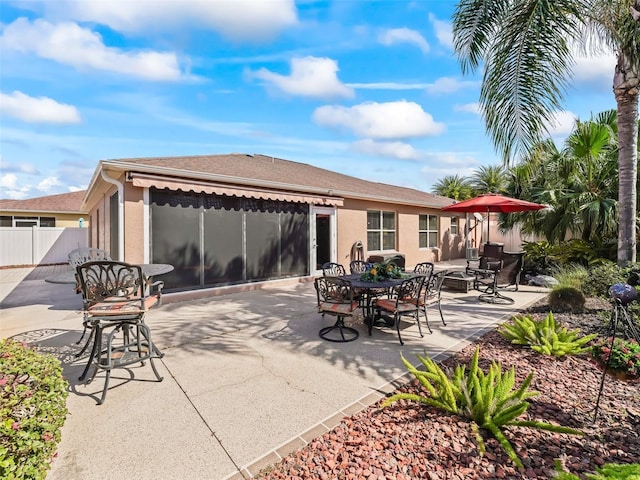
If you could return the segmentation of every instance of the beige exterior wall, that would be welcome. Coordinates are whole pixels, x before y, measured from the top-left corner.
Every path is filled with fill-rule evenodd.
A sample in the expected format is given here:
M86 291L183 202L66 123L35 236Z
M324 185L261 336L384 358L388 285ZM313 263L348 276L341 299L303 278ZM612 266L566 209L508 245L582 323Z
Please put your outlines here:
M124 227L126 234L124 257L124 261L131 263L144 263L144 228L145 224L144 219L144 203L143 199L144 189L135 187L130 183L125 183L124 187Z
M400 253L405 255L406 268L412 268L416 263L428 261L434 262L464 257L465 253L464 244L464 217L459 222L459 232L456 236L450 234L451 218L448 214L443 215L439 210L419 207L355 200L345 199L344 206L339 208L337 214L337 261L346 266L350 262L352 245L357 241L361 241L365 247L365 259L372 255L384 253ZM367 251L367 210L375 210L392 211L396 213L396 251ZM420 214L438 215L439 219L438 231L441 247L437 249L419 247L419 239L418 230Z

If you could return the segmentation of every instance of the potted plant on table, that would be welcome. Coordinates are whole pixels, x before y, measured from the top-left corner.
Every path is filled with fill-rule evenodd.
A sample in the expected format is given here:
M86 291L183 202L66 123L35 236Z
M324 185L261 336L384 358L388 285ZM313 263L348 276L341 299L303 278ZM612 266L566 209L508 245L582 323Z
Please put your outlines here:
M402 278L402 271L396 264L391 261L385 261L383 262L375 263L362 274L360 278L362 281L373 282L383 281L387 279L395 279Z

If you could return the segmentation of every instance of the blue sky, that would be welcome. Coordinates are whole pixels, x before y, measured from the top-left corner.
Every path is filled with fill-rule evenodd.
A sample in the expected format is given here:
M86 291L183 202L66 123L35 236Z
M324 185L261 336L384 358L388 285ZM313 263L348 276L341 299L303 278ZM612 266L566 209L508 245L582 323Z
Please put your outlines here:
M500 163L477 110L481 74L463 76L452 50L451 18L455 1L414 1L164 0L0 0L0 198L27 198L85 189L100 159L217 154L236 152L271 155L371 180L430 191L434 183L446 175L469 175L480 166ZM564 108L548 131L560 143L575 119L616 107L611 87L616 57L606 54L577 61Z

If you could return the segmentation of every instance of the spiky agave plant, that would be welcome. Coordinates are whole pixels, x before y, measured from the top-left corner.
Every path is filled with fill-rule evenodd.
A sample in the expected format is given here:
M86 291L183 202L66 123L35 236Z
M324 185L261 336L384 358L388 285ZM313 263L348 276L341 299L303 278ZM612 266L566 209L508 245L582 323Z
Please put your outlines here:
M428 396L411 393L397 393L388 398L381 406L385 407L401 399L415 401L466 417L471 420L471 427L478 442L478 446L481 456L485 451L485 444L480 429L487 431L498 441L509 457L520 468L524 467L513 447L501 430L508 426L531 427L560 433L583 434L578 430L537 421L516 420L530 407L527 399L535 396L540 393L528 390L534 374L529 374L519 388L515 389L515 367L503 373L501 364L493 362L486 374L478 367L479 347L475 351L468 372L466 366L458 364L450 378L439 365L426 355L416 355L426 370L419 370L402 356L402 362L428 392Z
M504 324L498 331L505 339L509 340L514 344L529 346L532 350L545 355L561 356L568 355L576 355L587 353L590 349L588 343L595 338L597 334L581 336L578 329L570 330L566 327L557 324L551 311L545 318L540 320L535 320L531 315L515 316L512 324Z

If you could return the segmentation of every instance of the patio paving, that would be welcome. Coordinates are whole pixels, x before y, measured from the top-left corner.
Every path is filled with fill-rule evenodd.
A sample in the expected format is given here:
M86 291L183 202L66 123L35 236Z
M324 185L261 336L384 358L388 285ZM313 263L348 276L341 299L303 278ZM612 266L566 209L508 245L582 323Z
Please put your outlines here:
M409 379L399 354L410 360L425 352L441 360L547 293L545 288L528 286L508 294L516 300L515 305L494 305L477 302L478 292L443 292L443 309L447 326L442 326L436 309L429 309L433 333L420 337L416 326L406 321L401 324L404 347L399 344L395 329L375 329L370 337L360 317L351 324L361 332L356 342L340 344L323 341L318 336L319 328L333 323L333 318L320 318L315 309L316 298L312 283L277 283L258 289L182 302L183 295L165 294L163 305L146 315L157 345L166 355L155 363L165 380L157 383L148 365L114 371L105 405L95 403L102 389L104 374L99 374L89 386L76 380L87 358L75 359L81 332L80 297L72 291L72 286L44 283L44 278L68 267L49 266L32 269L0 269L0 338L11 337L28 342L59 357L72 390L67 401L69 411L58 453L47 479L227 479L246 478L338 424L342 418L368 406Z

